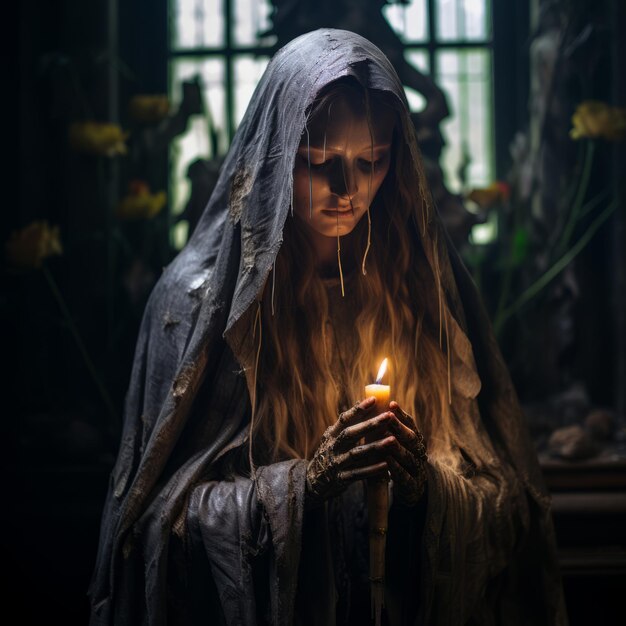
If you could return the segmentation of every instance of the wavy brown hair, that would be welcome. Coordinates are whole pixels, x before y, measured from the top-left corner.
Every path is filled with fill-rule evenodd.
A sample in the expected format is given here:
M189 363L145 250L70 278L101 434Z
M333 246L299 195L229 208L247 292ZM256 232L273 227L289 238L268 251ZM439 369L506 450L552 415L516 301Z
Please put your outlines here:
M358 268L346 287L355 304L354 337L357 346L350 363L346 365L344 390L335 380L331 368L332 356L329 352L326 321L330 312L326 283L317 273L313 249L297 217L288 217L284 232L284 241L262 296L260 312L262 336L256 371L256 397L251 439L256 461L270 462L288 458L311 458L325 429L336 421L342 397L354 403L364 397L364 384L371 381L383 356L390 356L392 395L406 411L414 416L426 439L431 457L455 445L449 398L449 374L445 340L440 331L441 322L433 312L439 310L431 301L440 298L438 277L430 271L419 235L419 223L424 220L425 190L420 188L418 171L400 129L399 103L382 93L356 86L356 82L337 81L314 102L309 117L328 111L334 98L349 91L352 98L357 91L371 123L372 103L395 108L397 118L388 173L371 205L371 234L368 225L369 215L360 220L352 234L351 259L344 258L345 265Z

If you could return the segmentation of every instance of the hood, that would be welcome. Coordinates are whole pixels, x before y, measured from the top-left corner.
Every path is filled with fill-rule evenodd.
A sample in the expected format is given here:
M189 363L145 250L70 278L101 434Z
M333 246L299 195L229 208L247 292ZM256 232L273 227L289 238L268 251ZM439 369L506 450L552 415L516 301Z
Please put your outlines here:
M139 333L131 379L125 405L124 431L103 517L99 551L90 593L98 624L110 622L112 607L123 613L140 591L132 592L129 563L146 572L146 596L153 604L154 623L159 622L170 532L183 533L186 499L192 486L208 475L215 460L236 442L245 426L245 393L238 393L237 406L219 404L223 388L234 388L233 376L238 367L247 372L251 363L250 316L282 244L284 224L291 210L294 160L306 122L307 112L320 90L339 78L351 76L365 87L393 93L399 104L400 138L406 142L421 192L412 224L423 248L432 292L430 303L448 338L452 386L461 398L474 399L481 388L481 379L487 382L478 398L484 425L546 510L542 482L510 380L474 286L442 228L431 201L403 88L392 65L378 48L360 36L344 30L321 29L295 39L276 53L257 87L226 158L215 189L188 244L162 274L149 299ZM478 350L480 368L477 372L473 347ZM221 410L206 411L210 401Z
M283 48L273 57L255 91L226 158L216 189L198 226L187 246L187 255L193 250L196 258L205 255L208 262L212 256L206 242L217 243L212 235L218 222L227 221L231 228L240 226L241 259L226 328L227 333L260 292L282 242L283 227L291 206L294 160L306 122L307 112L319 92L331 82L350 75L365 87L390 92L406 105L404 90L392 66L379 49L359 35L344 30L322 29L299 37Z

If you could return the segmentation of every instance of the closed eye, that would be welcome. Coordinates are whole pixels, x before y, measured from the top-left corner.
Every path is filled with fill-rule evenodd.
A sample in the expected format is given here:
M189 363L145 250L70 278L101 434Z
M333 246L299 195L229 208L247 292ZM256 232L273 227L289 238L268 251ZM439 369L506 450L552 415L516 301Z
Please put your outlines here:
M388 154L386 154L373 161L366 159L359 159L358 162L359 166L366 170L374 169L374 170L382 166L386 161L388 157Z
M299 157L302 163L314 170L322 170L330 166L337 157L333 157L325 160L317 162L313 159L309 159L306 154L298 154ZM360 158L356 161L360 168L369 172L372 168L375 170L384 165L388 158L389 154L388 153L383 155L379 158L373 161L366 159Z
M322 162L317 163L312 160L309 160L306 155L299 155L299 157L304 164L311 167L311 169L316 169L320 170L326 167L331 163L333 159L328 159Z
M373 166L374 168L382 163L384 159L381 158L372 162L368 160L364 159L359 159L359 164L364 167L369 168Z

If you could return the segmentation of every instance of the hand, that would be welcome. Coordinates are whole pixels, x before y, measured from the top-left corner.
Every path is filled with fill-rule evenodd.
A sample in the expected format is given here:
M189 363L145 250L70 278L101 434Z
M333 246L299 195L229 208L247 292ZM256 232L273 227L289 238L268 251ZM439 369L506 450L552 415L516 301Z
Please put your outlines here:
M389 428L392 434L386 441L389 441L387 448L391 454L386 457L393 483L394 498L401 504L408 507L415 506L423 495L427 478L426 469L427 456L423 437L416 425L414 419L399 406L397 402L393 401L389 405L394 417L389 422Z
M387 476L389 468L385 456L389 455L382 438L388 429L390 420L395 419L393 413L389 412L371 416L375 403L375 398L367 398L340 415L337 421L324 432L321 443L307 467L307 483L306 498L307 506L314 506L342 492L349 483L362 479L380 476ZM367 435L373 442L358 446L360 440Z

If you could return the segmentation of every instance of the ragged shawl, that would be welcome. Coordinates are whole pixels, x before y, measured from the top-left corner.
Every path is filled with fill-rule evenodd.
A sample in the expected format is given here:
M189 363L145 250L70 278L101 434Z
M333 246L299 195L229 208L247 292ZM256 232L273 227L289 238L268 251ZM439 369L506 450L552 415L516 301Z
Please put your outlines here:
M293 624L301 554L303 547L305 460L289 460L257 468L256 479L216 480L215 468L223 456L245 442L250 410L250 319L280 247L291 204L294 161L311 103L324 85L349 75L366 87L393 93L402 105L402 130L424 192L424 211L412 225L425 248L429 271L440 273L452 356L451 371L455 402L470 441L479 440L493 451L493 461L479 473L451 471L441 464L430 464L425 522L415 556L420 570L416 624L566 624L550 511L550 503L516 395L474 285L449 241L430 202L404 92L394 69L380 50L357 34L325 28L299 37L277 52L259 83L227 156L216 187L189 243L164 271L150 297L141 326L125 408L123 434L104 509L97 562L90 589L92 625L195 624L195 600L216 610L206 623L255 624L262 620L255 604L261 585L267 594L272 624ZM318 581L319 603L329 602L336 592L322 576ZM318 511L317 530L331 522Z

